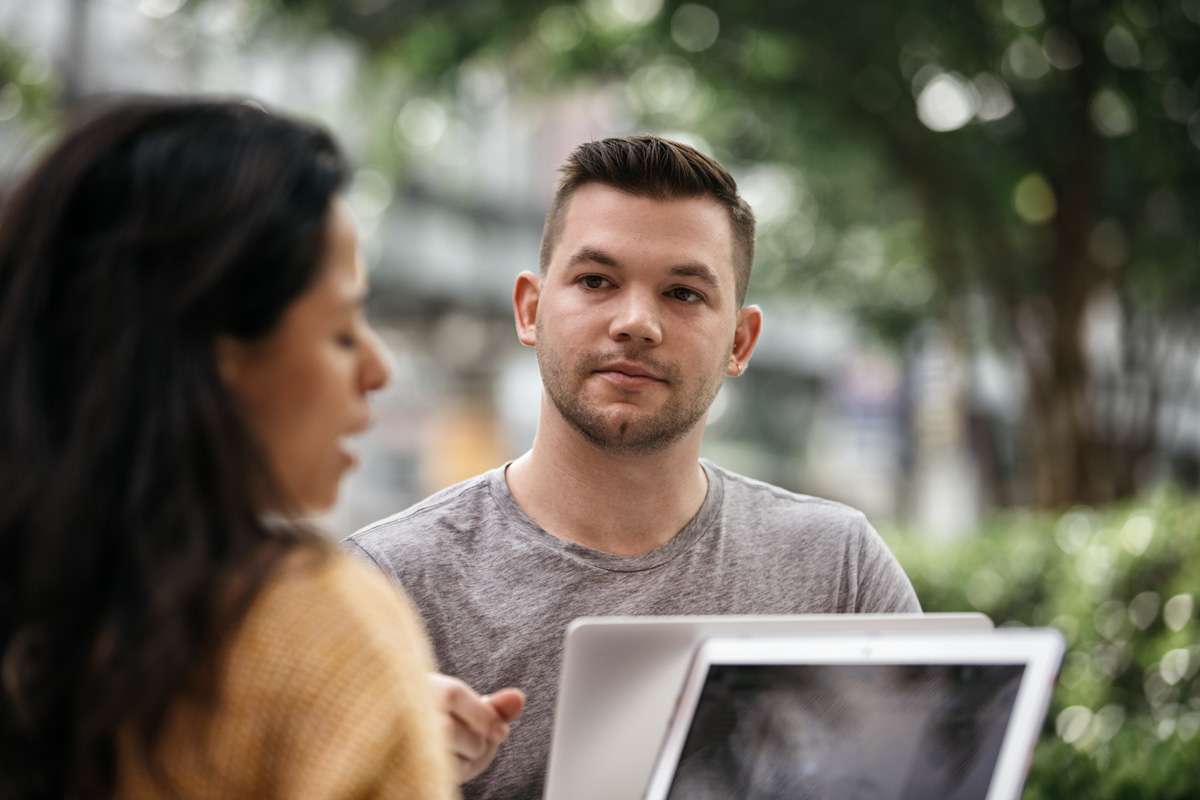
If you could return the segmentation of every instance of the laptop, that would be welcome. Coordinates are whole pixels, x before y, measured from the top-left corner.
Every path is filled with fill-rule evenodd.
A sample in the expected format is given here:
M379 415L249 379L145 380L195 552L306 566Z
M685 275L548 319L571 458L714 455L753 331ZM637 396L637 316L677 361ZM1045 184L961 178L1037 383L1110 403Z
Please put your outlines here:
M976 613L941 614L835 614L763 616L661 616L580 618L567 628L544 795L545 800L630 800L643 794L697 646L708 637L717 635L889 630L980 630L994 627L987 615Z
M1018 800L1062 660L1064 638L1053 629L1004 629L989 631L935 632L880 632L861 634L714 637L700 646L681 693L680 702L645 791L644 800L774 800L778 798L905 800Z

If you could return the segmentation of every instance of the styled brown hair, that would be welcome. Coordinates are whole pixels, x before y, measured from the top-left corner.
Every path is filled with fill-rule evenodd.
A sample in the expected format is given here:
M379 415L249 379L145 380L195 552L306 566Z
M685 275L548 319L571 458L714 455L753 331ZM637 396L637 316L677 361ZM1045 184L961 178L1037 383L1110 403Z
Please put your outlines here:
M560 169L562 176L546 217L540 252L540 271L543 276L547 273L552 253L561 236L570 200L578 189L590 183L598 183L631 195L660 201L698 197L712 197L728 210L732 230L737 306L744 304L754 258L756 222L752 209L738 193L736 183L727 170L714 160L687 145L647 134L582 143L570 155Z

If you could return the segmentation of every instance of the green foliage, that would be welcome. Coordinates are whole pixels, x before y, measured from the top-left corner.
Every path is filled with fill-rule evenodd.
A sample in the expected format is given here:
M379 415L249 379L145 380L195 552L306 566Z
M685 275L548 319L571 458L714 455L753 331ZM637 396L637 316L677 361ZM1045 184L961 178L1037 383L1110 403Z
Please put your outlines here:
M755 279L763 291L821 296L859 311L883 331L902 339L915 317L945 314L946 305L928 302L971 292L989 294L1002 321L1028 296L1081 297L1111 279L1138 301L1131 308L1186 308L1200 293L1194 218L1200 188L1200 111L1200 14L1193 0L1107 4L1092 0L1015 0L1009 3L912 0L901 7L878 3L806 2L545 0L243 0L301 20L314 29L333 29L355 36L374 57L420 83L435 84L476 60L501 69L516 92L551 93L579 82L619 88L644 129L697 134L727 163L766 161L792 166L819 207L818 228L827 247L765 229L768 281ZM880 230L891 249L903 249L937 292L893 290L881 276L844 277L834 245L855 224ZM958 97L980 104L977 118L937 132L918 120L918 94L936 78L958 87ZM1032 176L1046 188L1049 208L1031 209L1013 199L1020 182ZM904 205L873 201L898 192L907 196ZM1059 315L1064 325L1077 325L1073 311Z
M1054 626L1062 631L1068 642L1067 655L1025 791L1025 798L1193 798L1200 786L1200 627L1197 620L1200 589L1200 501L1166 491L1142 502L1102 511L1078 508L1061 515L1022 513L997 516L973 539L941 543L913 536L888 537L927 611L980 610L1000 625Z
M1014 355L1027 371L1022 440L1013 447L1023 492L1047 509L1128 497L1136 488L1136 468L1149 450L1191 447L1158 426L1161 406L1193 404L1195 388L1160 355L1197 332L1194 310L1200 298L1200 3L1195 0L908 0L903 4L830 0L364 0L241 0L248 5L358 38L380 72L371 83L405 87L472 131L496 96L526 101L597 89L630 115L620 126L693 140L732 168L745 191L755 170L775 170L748 195L760 215L759 255L749 297L811 297L853 315L880 339L901 346L928 319L939 319L974 353ZM1122 340L1111 365L1083 349L1095 309L1117 309ZM409 134L393 136L386 130L371 151L389 169L419 172L426 155ZM385 91L364 96L381 125L403 113L403 98ZM472 74L487 73L496 90L472 91Z
M0 122L7 123L16 120L36 132L50 125L53 107L59 96L60 88L56 80L51 76L49 67L32 58L26 53L10 44L0 34Z

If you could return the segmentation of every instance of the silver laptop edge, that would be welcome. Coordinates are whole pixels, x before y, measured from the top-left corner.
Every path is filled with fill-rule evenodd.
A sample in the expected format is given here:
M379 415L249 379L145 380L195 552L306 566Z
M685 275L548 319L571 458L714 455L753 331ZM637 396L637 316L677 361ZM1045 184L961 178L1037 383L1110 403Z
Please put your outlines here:
M568 626L544 796L545 800L631 800L642 796L697 646L706 638L719 635L882 630L982 630L994 627L988 616L977 613L946 614L866 614L634 617L581 618Z

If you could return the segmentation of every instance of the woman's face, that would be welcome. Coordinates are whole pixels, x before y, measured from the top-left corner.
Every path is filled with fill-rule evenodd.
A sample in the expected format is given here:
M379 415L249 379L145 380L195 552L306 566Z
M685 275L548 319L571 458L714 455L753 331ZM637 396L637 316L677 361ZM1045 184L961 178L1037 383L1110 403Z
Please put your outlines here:
M353 220L344 200L333 201L326 224L325 245L315 282L286 309L278 325L266 336L250 343L223 336L218 345L218 365L222 379L240 405L250 427L263 446L273 475L295 511L316 512L334 505L341 476L357 460L342 439L364 429L370 421L366 395L387 383L389 372L385 347L365 320L363 307L367 287Z

